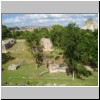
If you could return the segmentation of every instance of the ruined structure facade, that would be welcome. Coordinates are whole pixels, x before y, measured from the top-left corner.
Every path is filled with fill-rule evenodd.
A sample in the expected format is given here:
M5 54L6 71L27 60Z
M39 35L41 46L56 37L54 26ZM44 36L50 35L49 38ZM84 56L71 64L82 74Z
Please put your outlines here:
M92 31L95 31L93 30L98 29L98 23L96 19L90 18L91 19L87 19L85 22L83 27L81 28L87 30L88 29Z
M18 28L20 29L15 29L15 31L34 31L34 29L47 28L49 31L51 28L51 26L25 26L23 27Z

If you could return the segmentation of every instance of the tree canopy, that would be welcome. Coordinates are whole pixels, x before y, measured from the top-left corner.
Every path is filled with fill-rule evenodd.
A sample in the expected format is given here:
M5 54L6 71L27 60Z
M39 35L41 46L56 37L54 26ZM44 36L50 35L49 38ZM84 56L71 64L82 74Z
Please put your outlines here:
M8 28L4 25L2 25L2 39L3 39L11 37L11 33L9 29L10 28Z
M71 23L66 26L65 27L60 25L53 25L50 31L46 28L35 29L31 32L27 31L23 32L13 32L12 37L17 38L22 38L26 39L27 45L29 46L30 50L33 55L36 54L35 57L39 57L41 61L39 63L43 61L42 58L42 51L41 53L40 48L43 48L40 45L40 39L45 37L46 38L50 38L54 46L55 47L59 48L63 50L63 54L64 56L65 62L69 67L71 70L71 75L74 70L76 76L79 77L81 75L87 76L91 75L91 73L85 69L84 65L89 65L94 68L98 67L98 30L93 31L89 30L80 29L75 23ZM3 24L2 29L2 36L3 38L7 37L11 37L12 36L6 33L10 33L9 29L5 26Z

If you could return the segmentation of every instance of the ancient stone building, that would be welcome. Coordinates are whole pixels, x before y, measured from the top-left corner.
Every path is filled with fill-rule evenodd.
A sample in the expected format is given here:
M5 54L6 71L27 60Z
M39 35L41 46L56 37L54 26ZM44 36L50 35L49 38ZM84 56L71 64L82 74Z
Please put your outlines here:
M2 41L2 53L7 53L7 49L9 48L16 43L16 40L12 38L5 40Z
M42 38L40 41L40 42L43 47L43 51L47 52L45 51L49 52L47 51L53 51L53 45L50 39L48 38Z
M81 28L87 30L88 29L93 31L98 28L98 24L96 19L90 18L91 19L87 19L85 22L83 27Z
M45 28L47 28L49 31L51 28L51 26L23 26L25 27L21 27L17 30L17 28L15 31L34 31L34 29Z

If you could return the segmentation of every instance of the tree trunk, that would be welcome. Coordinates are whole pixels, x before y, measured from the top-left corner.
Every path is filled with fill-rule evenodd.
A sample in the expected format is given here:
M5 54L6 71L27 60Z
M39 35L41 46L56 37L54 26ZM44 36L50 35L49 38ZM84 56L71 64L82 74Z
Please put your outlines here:
M36 64L36 69L38 69L38 64Z
M75 76L74 72L74 70L72 74L73 79L73 81Z

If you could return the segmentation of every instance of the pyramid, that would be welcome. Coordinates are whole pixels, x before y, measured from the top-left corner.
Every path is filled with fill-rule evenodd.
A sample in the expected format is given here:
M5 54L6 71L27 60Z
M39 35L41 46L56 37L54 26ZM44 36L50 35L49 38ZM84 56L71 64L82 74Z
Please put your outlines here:
M87 19L85 22L84 26L81 28L87 30L88 29L93 31L98 28L98 24L96 19L90 18L91 19Z

